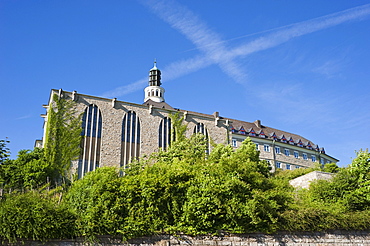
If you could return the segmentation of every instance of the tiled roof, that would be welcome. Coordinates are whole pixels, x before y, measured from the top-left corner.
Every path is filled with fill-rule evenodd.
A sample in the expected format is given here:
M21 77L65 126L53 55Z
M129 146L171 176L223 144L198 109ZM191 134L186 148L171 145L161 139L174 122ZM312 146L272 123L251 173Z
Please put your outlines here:
M146 105L151 105L157 108L160 108L173 110L175 109L173 108L168 104L165 102L155 102L150 99L148 100L143 104Z
M252 123L250 122L242 121L233 119L229 119L231 123L231 128L236 129L232 132L235 134L248 135L251 130L254 130L256 137L260 137L268 139L274 139L273 135L277 136L276 141L281 141L281 142L293 144L299 146L298 143L301 142L303 143L303 147L310 146L314 149L318 147L318 145L314 144L309 140L299 135L280 130L262 125L257 121ZM239 133L238 129L248 129L246 133ZM263 132L262 136L258 136ZM320 150L324 150L321 147Z

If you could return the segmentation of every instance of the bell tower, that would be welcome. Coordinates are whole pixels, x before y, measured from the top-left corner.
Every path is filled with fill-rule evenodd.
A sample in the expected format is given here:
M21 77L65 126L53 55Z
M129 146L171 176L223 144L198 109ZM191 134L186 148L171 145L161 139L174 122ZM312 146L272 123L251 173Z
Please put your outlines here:
M149 99L155 102L164 102L164 94L165 90L161 86L161 72L156 66L156 62L155 60L153 68L149 71L149 86L144 89L145 95L144 103L145 102L149 100Z

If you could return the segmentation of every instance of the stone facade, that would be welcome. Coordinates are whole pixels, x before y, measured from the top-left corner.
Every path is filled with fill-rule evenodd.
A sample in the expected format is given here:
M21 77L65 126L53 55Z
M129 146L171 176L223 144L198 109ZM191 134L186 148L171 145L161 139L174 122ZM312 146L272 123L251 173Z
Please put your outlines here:
M48 105L43 106L48 110L53 94L57 94L61 97L76 101L78 114L84 114L83 126L85 142L81 144L84 153L73 167L81 171L80 176L87 171L93 170L98 166L107 166L126 167L128 163L134 159L158 151L161 145L160 136L164 134L170 134L168 129L161 133L160 126L166 117L177 112L184 118L188 128L186 133L187 137L199 130L215 143L231 144L235 148L239 147L242 141L248 137L256 144L260 154L260 158L269 162L273 171L277 168L286 169L307 168L318 162L323 165L332 162L336 163L338 160L326 154L324 149L301 136L262 125L260 119L252 123L223 117L216 112L212 115L171 108L164 100L164 90L161 86L161 73L155 64L149 73L149 86L145 89L144 104L138 104L120 101L115 98L111 99L81 94L59 90L52 90ZM42 116L47 120L47 114Z
M102 120L100 156L99 166L113 166L120 167L122 142L121 138L122 134L122 124L124 115L131 111L135 112L140 122L140 156L148 155L159 150L158 139L158 131L161 120L170 115L178 112L185 117L185 122L188 126L186 136L189 137L194 131L194 129L198 123L203 124L207 132L210 139L217 143L229 143L227 120L215 120L214 116L163 107L159 107L155 104L136 104L127 102L81 94L74 92L69 92L58 90L52 90L49 102L49 106L54 94L57 94L68 100L75 100L78 114L83 114L89 105L96 105L100 112ZM44 117L45 121L47 120L47 113ZM75 163L74 168L77 168ZM43 107L48 108L48 106Z

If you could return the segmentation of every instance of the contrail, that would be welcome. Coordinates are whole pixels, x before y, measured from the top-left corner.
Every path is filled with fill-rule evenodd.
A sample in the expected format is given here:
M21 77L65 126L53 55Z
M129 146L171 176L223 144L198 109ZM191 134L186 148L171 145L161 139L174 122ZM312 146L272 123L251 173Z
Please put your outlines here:
M369 16L370 12L370 4L363 5L342 11L305 21L278 28L277 31L256 39L252 41L233 49L228 49L223 44L226 42L221 39L220 35L212 31L194 14L187 8L172 1L150 1L145 3L162 19L168 23L175 29L186 36L203 54L190 59L175 62L167 66L162 70L164 80L169 81L214 64L219 65L222 70L237 82L242 83L246 82L245 74L240 67L234 60L235 58L244 57L253 53L275 47L289 41L294 38L308 34L351 21L357 20ZM104 96L111 97L116 97L124 95L143 88L146 80L142 79L134 83L114 89L114 90L104 93Z

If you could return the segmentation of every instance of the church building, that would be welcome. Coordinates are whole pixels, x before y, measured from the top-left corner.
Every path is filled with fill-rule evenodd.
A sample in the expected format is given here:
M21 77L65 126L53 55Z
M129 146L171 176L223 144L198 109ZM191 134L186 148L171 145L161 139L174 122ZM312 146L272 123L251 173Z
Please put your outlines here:
M188 138L193 133L203 133L208 139L212 139L216 143L229 144L237 149L243 140L248 137L256 144L256 148L260 151L260 158L268 161L273 169L293 169L310 167L316 162L323 164L339 161L326 153L324 149L311 141L299 135L276 129L263 125L261 121L247 122L220 116L218 111L211 115L174 108L165 102L165 90L162 86L161 79L161 72L155 65L149 72L149 84L144 90L144 104L139 104L121 101L115 99L105 98L60 90L51 90L48 106L44 105L47 112L51 102L54 93L62 97L76 102L77 112L83 114L82 121L82 130L83 139L81 144L82 150L79 160L72 166L78 173L79 177L83 177L86 172L92 171L101 166L127 167L132 160L159 150L167 148L170 144L171 122L169 115L179 112L188 126L186 134ZM47 113L42 117L47 121Z

